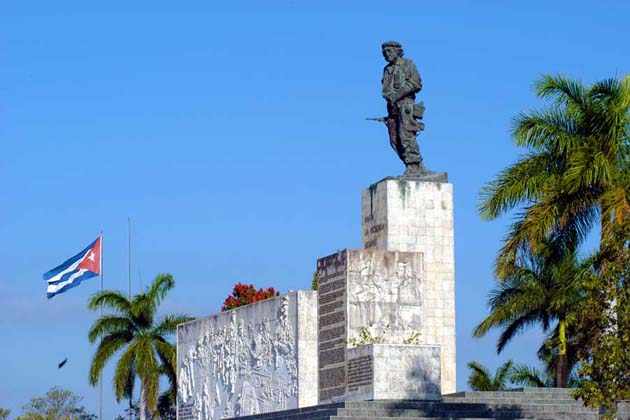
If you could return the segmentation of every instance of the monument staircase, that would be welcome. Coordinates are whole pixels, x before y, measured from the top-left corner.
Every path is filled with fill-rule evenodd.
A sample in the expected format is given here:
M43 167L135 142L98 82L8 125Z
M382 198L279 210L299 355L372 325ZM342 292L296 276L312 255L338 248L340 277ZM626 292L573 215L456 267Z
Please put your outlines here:
M501 392L483 392L467 391L444 395L441 401L380 400L374 401L348 401L242 417L238 420L372 420L401 419L438 420L473 420L486 419L509 420L529 419L548 420L595 420L599 417L597 411L586 407L579 401L573 400L570 390L554 388L524 388Z

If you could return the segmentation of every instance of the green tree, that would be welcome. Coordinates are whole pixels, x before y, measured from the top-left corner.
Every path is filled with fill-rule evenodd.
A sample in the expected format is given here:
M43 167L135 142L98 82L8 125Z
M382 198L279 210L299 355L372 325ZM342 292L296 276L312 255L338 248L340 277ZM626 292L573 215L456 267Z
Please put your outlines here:
M0 420L8 420L9 416L10 416L11 410L10 409L6 409L0 408Z
M588 87L579 82L559 76L545 76L535 84L538 97L552 101L547 108L520 115L515 121L513 135L517 146L528 148L528 152L515 163L500 173L496 179L482 189L480 211L483 219L490 220L516 209L521 209L497 257L496 276L500 281L510 278L519 267L518 259L524 251L537 254L550 238L562 248L577 249L593 226L599 222L603 238L607 238L614 227L629 220L630 212L630 176L628 172L630 157L630 78L605 80ZM558 380L566 377L567 368L565 349L566 323L559 317L558 340L559 351Z
M506 382L509 378L513 368L513 364L512 360L509 360L498 368L493 376L485 366L473 361L469 362L467 365L471 371L468 380L468 385L475 391L502 391L507 389Z
M567 249L548 238L538 249L538 253L533 253L531 248L521 248L519 255L510 270L505 271L506 277L499 279L490 294L489 303L490 313L473 331L474 337L482 337L491 329L498 328L502 330L497 343L497 353L500 353L511 340L525 329L535 325L540 325L544 331L549 331L553 322L558 323L552 334L543 345L542 351L551 344L557 349L556 366L557 377L556 382L557 386L566 387L571 368L567 356L567 320L571 318L583 295L580 277L584 265L579 261L574 249Z
M23 415L15 420L96 420L96 415L89 413L84 406L79 403L84 399L68 390L62 389L61 387L55 386L48 391L43 397L36 397L31 399L30 402L22 407Z
M140 418L144 419L158 412L159 375L171 371L174 378L176 359L175 347L166 338L175 332L177 324L191 320L187 315L168 315L156 320L156 313L160 303L174 286L175 282L170 274L159 274L144 291L129 299L124 293L117 291L105 290L98 293L89 300L89 309L98 310L103 306L112 312L95 321L88 334L91 344L100 339L97 349L93 357L89 374L89 383L95 386L101 377L104 366L117 352L123 351L116 365L113 381L116 399L132 398L135 378L139 378L140 388Z
M627 220L630 213L630 178L627 170L630 157L630 76L623 79L609 79L596 83L588 88L578 81L558 76L544 76L535 85L538 97L552 101L549 107L523 114L515 119L513 136L517 146L528 148L528 153L499 174L497 178L481 190L480 212L483 219L491 220L515 209L521 209L497 257L497 277L502 278L513 266L521 247L537 248L551 234L568 244L580 244L596 222L601 222L602 238L609 236L613 224Z
M605 418L611 419L615 418L618 401L630 400L630 326L630 241L630 225L627 223L614 229L610 238L605 241L600 252L593 257L595 270L590 273L585 282L587 293L577 319L578 326L584 337L585 343L579 350L580 365L579 374L582 383L573 396L583 398L587 405L597 408L602 407L606 409Z

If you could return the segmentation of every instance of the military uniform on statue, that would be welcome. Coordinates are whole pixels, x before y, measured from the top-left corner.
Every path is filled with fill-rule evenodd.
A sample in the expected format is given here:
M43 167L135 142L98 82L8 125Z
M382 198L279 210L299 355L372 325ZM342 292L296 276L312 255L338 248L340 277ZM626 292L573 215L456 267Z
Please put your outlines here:
M420 121L423 117L425 107L423 103L415 103L416 95L422 88L421 78L413 61L403 58L404 53L400 43L393 41L382 43L382 52L385 59L388 63L384 69L382 83L382 96L387 102L387 117L383 118L388 130L391 146L405 165L406 169L403 178L420 178L442 182L446 182L446 174L429 171L424 167L416 136L418 132L424 130L424 123Z

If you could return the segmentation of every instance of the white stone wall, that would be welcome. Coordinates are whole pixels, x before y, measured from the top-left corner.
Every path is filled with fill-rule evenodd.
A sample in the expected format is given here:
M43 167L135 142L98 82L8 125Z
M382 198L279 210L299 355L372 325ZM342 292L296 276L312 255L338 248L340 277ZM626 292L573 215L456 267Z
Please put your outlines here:
M370 344L363 346L348 349L347 359L348 367L348 387L346 399L350 401L379 400L441 400L440 363L440 346L432 345L404 345L382 344Z
M423 314L422 343L440 345L442 353L442 392L447 393L456 392L455 361L455 302L453 192L452 184L447 183L414 181L395 179L385 179L371 186L362 192L362 236L364 249L423 253Z
M179 325L177 333L178 419L183 420L193 419L198 420L215 419L256 414L317 404L317 347L317 291L298 291L279 297L269 299Z

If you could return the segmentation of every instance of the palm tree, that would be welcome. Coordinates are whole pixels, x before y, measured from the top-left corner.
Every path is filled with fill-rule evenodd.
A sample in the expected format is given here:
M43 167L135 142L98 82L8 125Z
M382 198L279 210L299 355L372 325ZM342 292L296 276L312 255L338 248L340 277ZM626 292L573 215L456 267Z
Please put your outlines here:
M0 420L7 420L11 412L11 410L10 409L6 409L0 408Z
M94 386L98 383L105 365L117 352L123 351L116 365L113 381L115 394L118 401L123 398L131 398L133 394L133 386L136 376L140 383L140 419L150 418L157 410L160 374L166 371L175 372L175 363L176 355L174 346L165 338L175 332L177 324L188 321L190 317L183 315L168 315L156 320L156 312L160 303L174 286L174 280L170 274L159 274L144 292L135 295L131 300L123 292L106 290L99 292L89 300L89 309L98 310L103 306L112 312L96 320L90 330L88 336L91 343L100 340L90 368L89 381Z
M511 268L505 271L506 277L498 280L496 286L490 293L489 304L491 312L473 331L473 336L481 337L494 328L503 329L497 343L497 353L501 353L505 347L511 340L525 329L537 324L545 331L549 331L553 322L558 321L557 327L539 351L544 352L551 342L557 350L556 366L558 387L566 387L570 368L567 357L567 320L578 306L583 294L580 277L584 268L578 259L574 249L566 249L550 238L546 238L536 254L527 248L522 248L519 252L517 260Z
M603 80L588 88L579 82L559 76L545 76L535 84L536 94L541 98L553 101L548 108L520 115L515 121L513 135L517 146L529 148L529 152L512 165L500 173L496 179L482 189L479 209L483 219L491 220L514 209L521 209L497 258L496 270L499 278L504 277L514 264L519 250L525 246L537 248L551 232L568 243L581 243L594 225L600 222L603 238L610 234L612 225L627 221L630 215L630 176L627 171L630 160L630 78Z
M505 383L508 379L512 370L513 362L509 360L497 369L494 376L492 376L486 367L474 361L468 363L468 366L471 371L468 381L468 384L473 391L501 391L508 390Z

